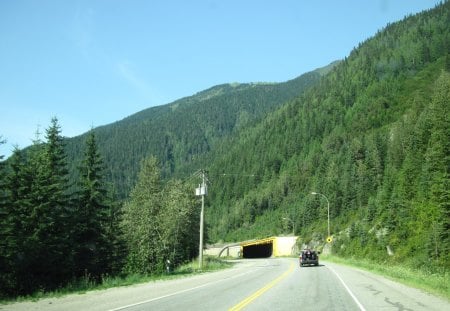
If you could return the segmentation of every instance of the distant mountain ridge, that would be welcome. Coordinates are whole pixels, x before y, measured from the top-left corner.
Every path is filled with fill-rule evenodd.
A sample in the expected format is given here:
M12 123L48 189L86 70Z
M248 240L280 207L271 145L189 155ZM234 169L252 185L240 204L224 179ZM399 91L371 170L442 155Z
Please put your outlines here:
M154 155L160 160L163 170L163 176L170 177L175 173L186 172L187 167L191 167L193 162L213 149L216 144L220 143L221 139L244 127L259 121L277 107L301 95L306 89L319 82L324 71L315 70L288 81L280 83L234 83L218 85L165 105L149 108L129 116L120 121L93 129L97 137L100 151L104 156L110 180L115 186L120 197L124 198L133 185L141 160L148 155ZM66 147L72 174L76 174L75 168L81 157L81 150L86 134L67 139Z

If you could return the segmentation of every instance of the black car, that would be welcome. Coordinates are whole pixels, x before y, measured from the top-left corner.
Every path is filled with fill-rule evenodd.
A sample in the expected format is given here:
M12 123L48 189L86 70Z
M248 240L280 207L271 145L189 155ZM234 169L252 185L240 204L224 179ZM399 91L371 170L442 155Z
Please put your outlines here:
M317 252L313 250L307 249L306 249L302 251L299 256L299 261L300 267L304 266L305 265L313 265L318 266L319 264L319 256L320 252Z

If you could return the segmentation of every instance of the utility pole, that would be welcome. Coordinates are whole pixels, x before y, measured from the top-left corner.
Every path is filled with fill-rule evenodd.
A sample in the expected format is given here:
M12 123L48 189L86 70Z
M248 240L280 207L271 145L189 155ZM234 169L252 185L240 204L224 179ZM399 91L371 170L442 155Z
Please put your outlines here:
M329 244L332 240L332 238L330 234L330 204L328 199L324 194L315 192L311 192L312 195L318 195L322 196L326 199L327 203L327 207L328 221L327 219L328 225L327 224L328 230L327 228L328 233L327 241Z
M202 197L201 199L202 207L201 205L200 222L200 226L199 257L199 267L200 271L202 269L203 259L203 242L204 220L204 204L205 198L204 198L207 193L207 188L205 180L206 180L205 171L201 169L202 183L197 189L196 187L196 195Z

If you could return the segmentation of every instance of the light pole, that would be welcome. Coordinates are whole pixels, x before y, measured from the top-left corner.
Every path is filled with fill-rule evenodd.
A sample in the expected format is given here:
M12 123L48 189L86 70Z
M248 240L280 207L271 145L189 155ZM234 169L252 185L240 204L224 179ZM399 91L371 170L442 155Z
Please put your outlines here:
M328 198L324 195L325 194L315 192L311 192L312 195L320 195L324 197L326 199L327 203L327 207L328 221L328 237L326 238L330 238L330 206Z
M292 223L292 234L295 235L295 224L293 220L291 218L287 217L282 217L283 220L288 221Z

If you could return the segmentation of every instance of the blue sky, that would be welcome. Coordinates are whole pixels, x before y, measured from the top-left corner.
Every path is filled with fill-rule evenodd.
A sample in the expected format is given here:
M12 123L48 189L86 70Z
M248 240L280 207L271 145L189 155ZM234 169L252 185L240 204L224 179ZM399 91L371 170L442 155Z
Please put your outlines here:
M30 145L38 129L44 133L54 115L59 119L64 136L72 137L83 133L94 127L111 123L149 107L168 103L218 84L234 82L282 82L347 56L354 47L380 30L389 22L401 20L404 16L432 8L441 1L427 0L314 0L271 1L257 0L196 1L168 0L0 0L0 135L8 142L0 147L0 155L9 156L15 144L22 148Z

